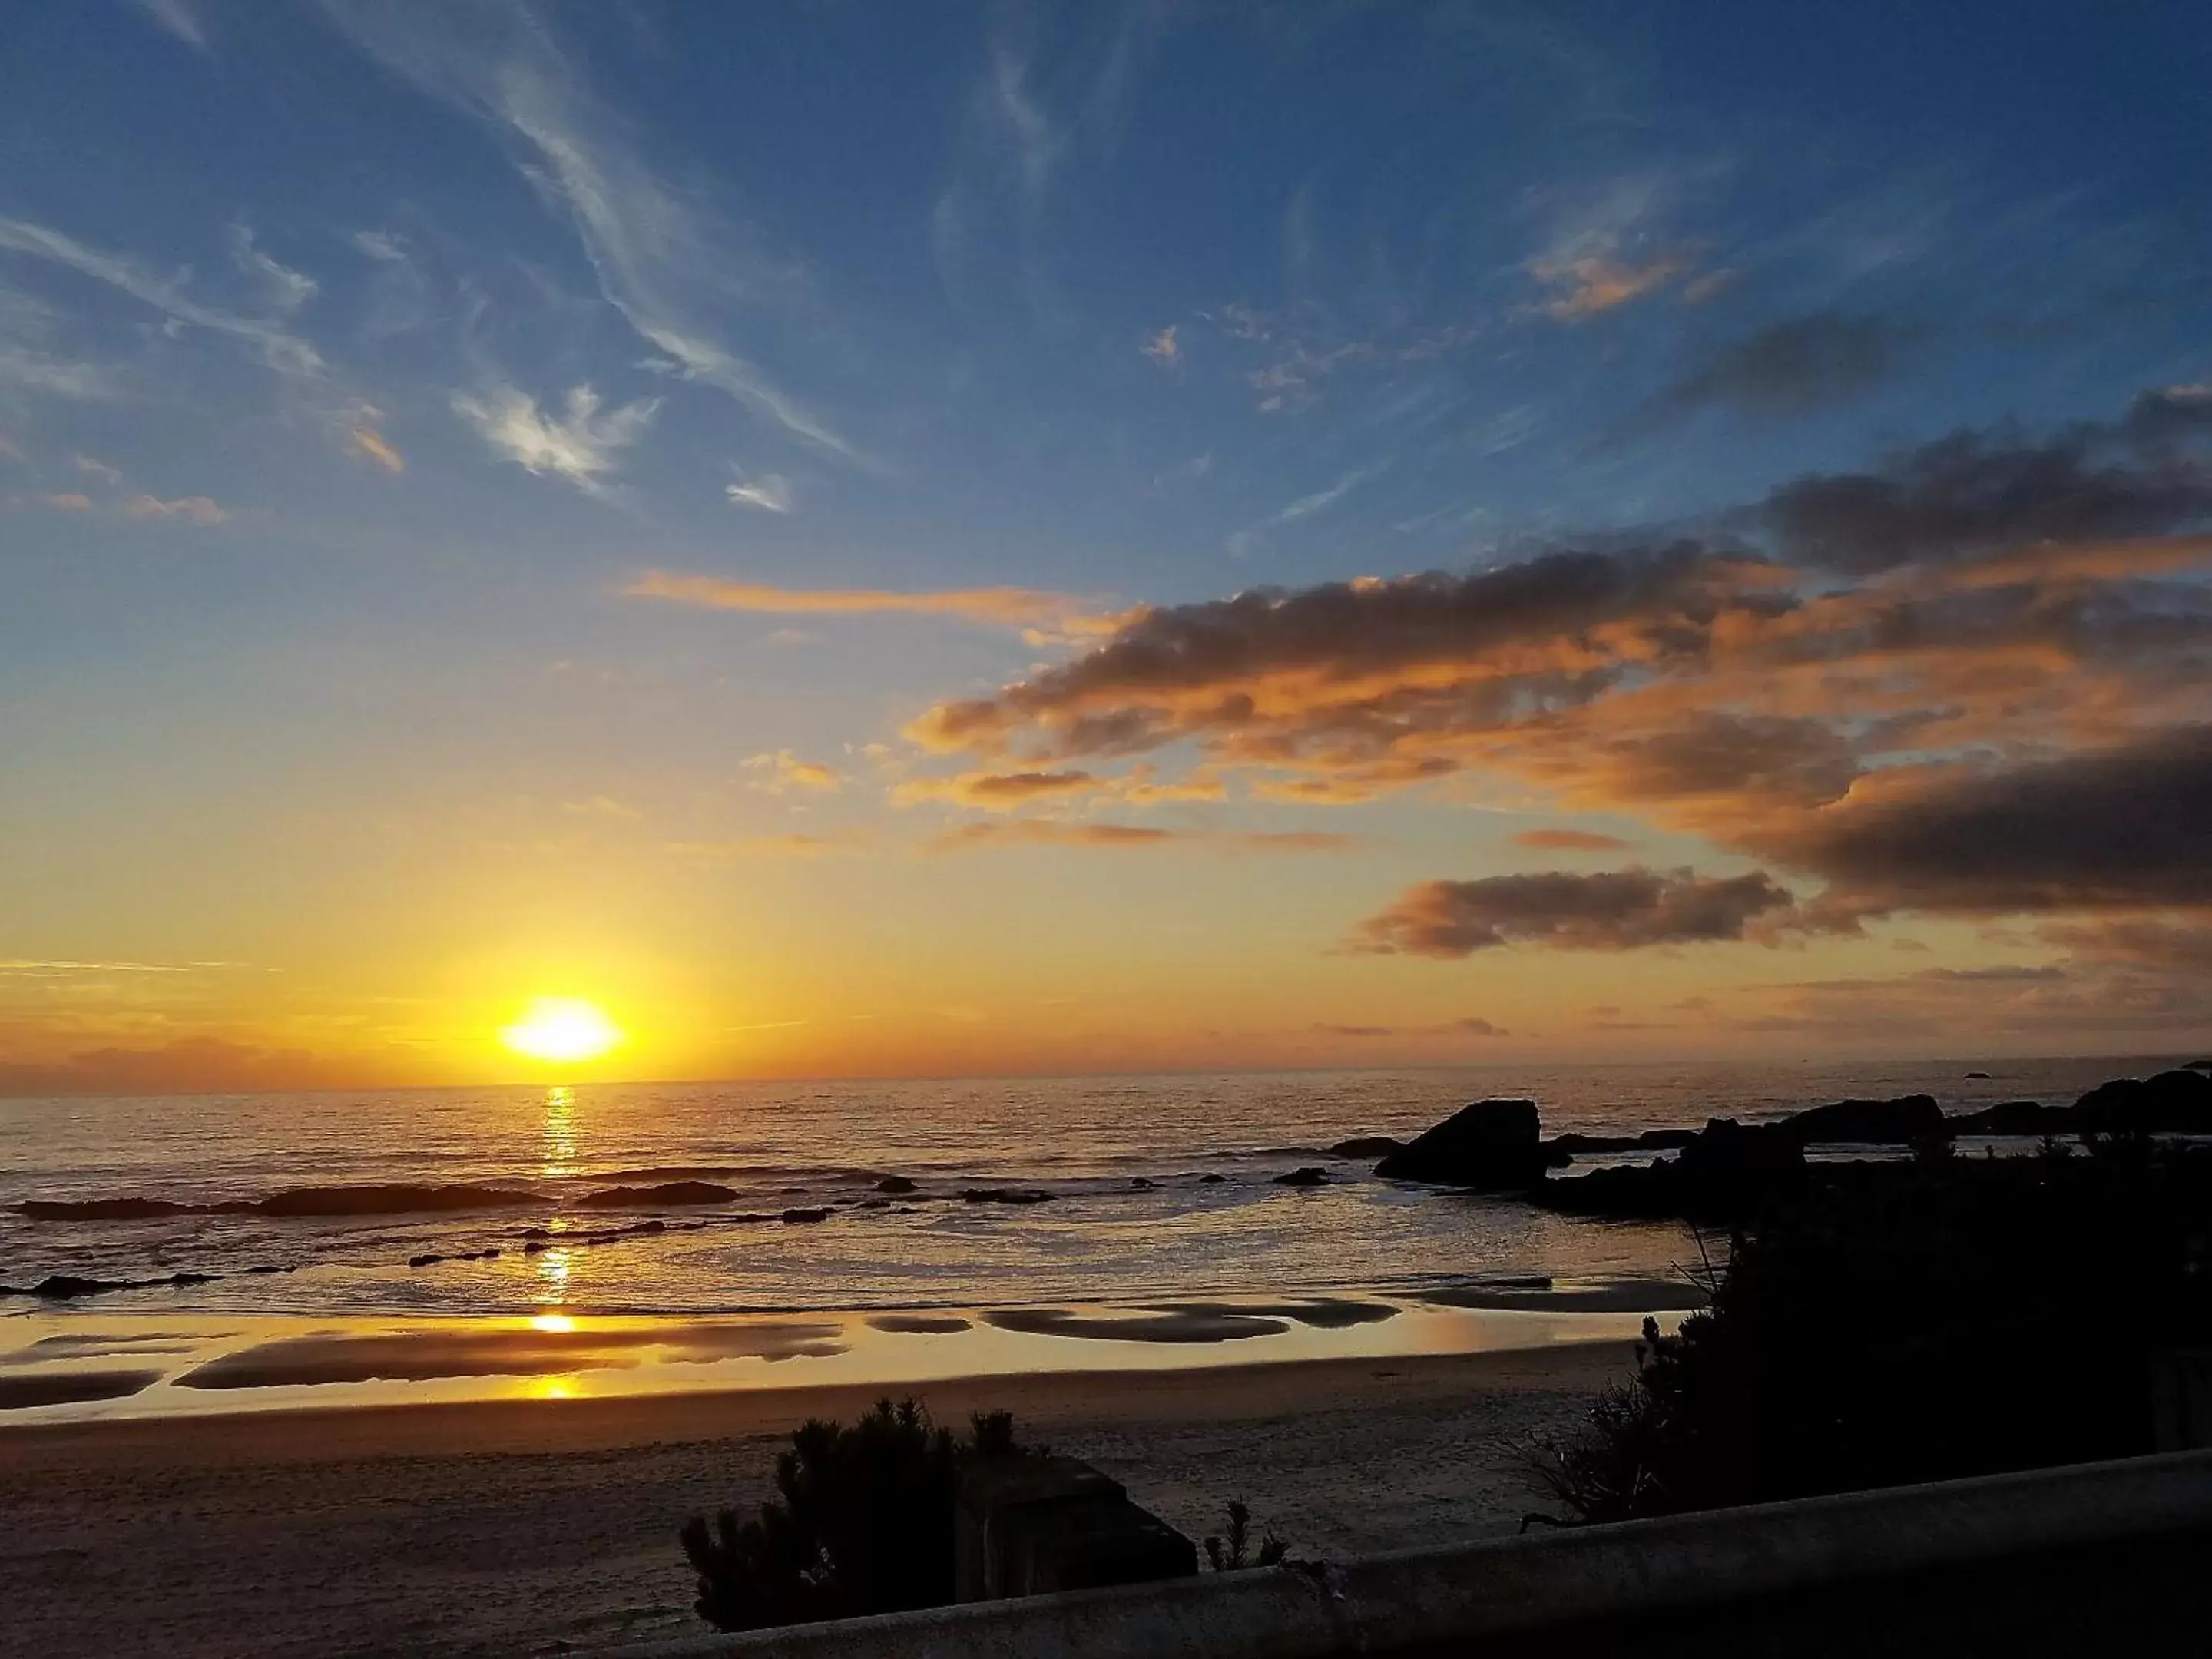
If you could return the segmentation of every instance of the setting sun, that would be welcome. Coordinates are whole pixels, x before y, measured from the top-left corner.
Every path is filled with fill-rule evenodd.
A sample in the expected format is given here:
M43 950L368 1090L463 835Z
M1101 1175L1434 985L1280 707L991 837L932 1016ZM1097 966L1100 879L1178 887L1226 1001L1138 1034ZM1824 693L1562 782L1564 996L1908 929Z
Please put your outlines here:
M510 1050L538 1060L567 1063L594 1060L622 1042L623 1034L594 1004L579 999L538 998L531 1001L518 1021L500 1031L501 1039Z

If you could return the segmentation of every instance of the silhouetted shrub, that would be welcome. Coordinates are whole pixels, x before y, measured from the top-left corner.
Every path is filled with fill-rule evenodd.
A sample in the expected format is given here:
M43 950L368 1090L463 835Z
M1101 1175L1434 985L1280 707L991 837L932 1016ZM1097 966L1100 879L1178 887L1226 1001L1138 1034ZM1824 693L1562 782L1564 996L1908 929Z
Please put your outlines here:
M1536 1474L1577 1521L1602 1521L2139 1454L2153 1449L2148 1361L2154 1352L2212 1339L2212 1158L2132 1138L2088 1159L2055 1158L1824 1165L1737 1236L1707 1310L1690 1316L1671 1337L1647 1321L1635 1378L1599 1397L1580 1431L1536 1448Z
M965 1443L933 1424L918 1401L911 1398L896 1404L884 1399L851 1426L811 1419L797 1431L775 1467L777 1498L763 1504L752 1520L725 1510L713 1523L696 1516L680 1531L683 1547L698 1577L697 1611L707 1622L722 1630L743 1630L945 1604L955 1599L954 1498L959 1468L971 1458L1021 1455L1009 1412L975 1415Z
M1277 1565L1287 1556L1288 1545L1269 1528L1262 1537L1255 1555L1250 1552L1250 1511L1243 1503L1232 1500L1224 1507L1224 1535L1207 1535L1202 1542L1212 1569L1217 1572Z

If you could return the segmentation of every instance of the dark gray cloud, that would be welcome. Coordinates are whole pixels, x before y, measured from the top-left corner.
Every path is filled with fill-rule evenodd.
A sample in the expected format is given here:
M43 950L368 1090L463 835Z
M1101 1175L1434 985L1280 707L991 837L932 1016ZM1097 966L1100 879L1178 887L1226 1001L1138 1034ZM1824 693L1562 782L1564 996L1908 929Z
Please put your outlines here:
M1824 905L1869 914L1896 908L1991 913L2212 904L2212 726L2191 725L2117 747L1986 773L1935 773L1923 787L1889 789L1863 805L1813 815L1791 834L1769 838L1772 855L1827 878Z
M1420 884L1359 927L1360 948L1376 952L1454 958L1511 944L1530 944L1560 949L1613 951L1744 938L1753 923L1795 910L1793 895L1762 871L1735 878L1699 878L1691 871L1660 872L1638 867L1589 874L1555 872Z
M1904 350L1918 332L1907 325L1866 316L1819 313L1779 321L1723 347L1702 365L1663 390L1646 410L1644 423L1707 407L1724 408L1746 417L1770 417L1797 414L1854 399L1900 374Z
M2196 450L2212 433L2212 390L2185 386L2141 393L2118 422L2080 423L2043 442L2031 442L2010 434L1965 431L1899 453L1877 469L1860 472L1809 475L1775 489L1754 515L1790 562L1862 575L1917 562L1962 559L2045 542L2086 542L2176 533L2212 522L2212 473Z

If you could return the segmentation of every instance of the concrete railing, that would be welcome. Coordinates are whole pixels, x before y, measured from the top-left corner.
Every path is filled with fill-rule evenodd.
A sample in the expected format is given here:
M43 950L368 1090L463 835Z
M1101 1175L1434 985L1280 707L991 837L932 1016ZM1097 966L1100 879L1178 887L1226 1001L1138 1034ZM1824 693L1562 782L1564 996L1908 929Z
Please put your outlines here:
M1326 1659L1337 1655L1704 1653L1724 1638L1734 1653L2045 1653L2127 1650L2179 1626L2212 1639L2212 1452L2194 1452L1777 1504L1364 1558L1317 1568L1286 1567L995 1601L741 1634L707 1635L622 1649L622 1659Z

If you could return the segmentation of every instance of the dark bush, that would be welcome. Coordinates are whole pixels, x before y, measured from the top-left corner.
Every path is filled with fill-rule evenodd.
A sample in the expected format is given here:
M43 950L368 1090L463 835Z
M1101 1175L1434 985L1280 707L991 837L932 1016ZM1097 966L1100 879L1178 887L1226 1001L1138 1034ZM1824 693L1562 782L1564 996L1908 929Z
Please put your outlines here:
M917 1401L909 1398L895 1405L885 1398L851 1426L811 1419L793 1433L791 1448L778 1456L774 1475L778 1498L763 1504L751 1520L726 1510L712 1523L696 1516L682 1528L680 1541L698 1577L700 1616L720 1630L743 1630L946 1604L955 1600L954 1498L959 1468L969 1459L1022 1455L1008 1412L976 1415L964 1443L933 1423Z
M2148 1376L2153 1353L2212 1339L2212 1274L2205 1272L2212 1218L2212 1157L2148 1146L2137 1138L2087 1159L2050 1157L1824 1166L1739 1234L1706 1310L1665 1337L1648 1321L1635 1378L1599 1398L1580 1432L1537 1449L1538 1475L1577 1521L1595 1522L2139 1454L2154 1449Z
M1217 1572L1277 1565L1287 1556L1288 1545L1269 1528L1262 1538L1255 1555L1250 1549L1250 1510L1243 1503L1232 1500L1224 1508L1224 1535L1207 1535L1202 1542L1211 1566Z

